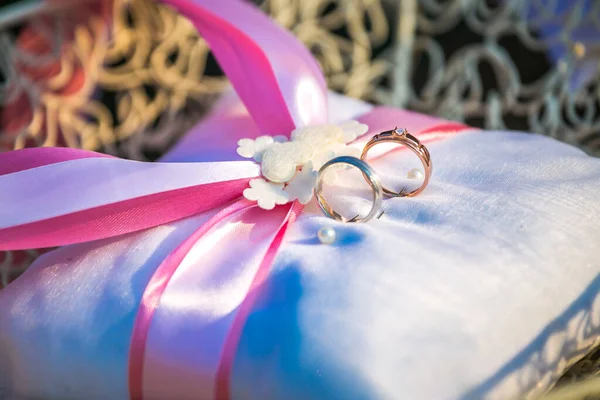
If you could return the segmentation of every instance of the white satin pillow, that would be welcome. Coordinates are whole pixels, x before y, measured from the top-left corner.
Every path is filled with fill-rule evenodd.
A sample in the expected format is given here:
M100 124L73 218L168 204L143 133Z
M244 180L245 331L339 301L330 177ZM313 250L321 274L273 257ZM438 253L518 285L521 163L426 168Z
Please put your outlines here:
M558 378L567 361L586 351L600 335L600 277L600 161L589 157L577 149L542 136L509 132L467 132L429 145L435 171L428 190L416 198L388 199L382 219L365 224L339 224L320 215L314 203L306 208L286 238L259 299L246 323L234 362L231 386L234 399L466 399L519 397L534 390L541 392ZM134 317L144 286L162 258L207 218L211 213L119 238L72 246L79 254L75 259L63 260L60 249L45 256L0 295L0 399L22 396L46 399L127 399L127 358ZM372 163L385 180L397 180L414 161L412 153L399 150ZM370 106L332 95L333 120L347 119L367 111ZM368 192L339 189L341 206L369 207ZM321 226L334 226L339 240L332 246L319 244L315 234ZM171 334L192 353L210 343L198 343L171 326ZM170 161L192 161L188 136L178 149L188 149L168 156ZM179 369L176 380L193 380L205 373L201 364L194 369ZM349 175L340 184L352 187L355 177ZM149 336L160 335L160 326L152 325ZM193 332L197 321L191 320L184 330ZM224 107L237 107L225 100Z

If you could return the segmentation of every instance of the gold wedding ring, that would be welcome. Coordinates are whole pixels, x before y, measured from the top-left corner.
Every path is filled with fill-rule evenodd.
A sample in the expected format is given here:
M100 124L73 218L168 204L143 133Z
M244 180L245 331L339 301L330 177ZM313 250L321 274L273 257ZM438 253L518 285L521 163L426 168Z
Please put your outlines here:
M410 192L405 193L403 190L396 192L383 187L384 194L389 197L409 197L416 196L424 190L429 182L432 171L432 165L430 155L427 149L417 138L406 131L406 129L396 129L382 132L376 135L365 145L360 158L365 161L368 151L373 147L381 143L394 143L406 146L416 154L420 160L424 168L424 179L422 185L418 188Z

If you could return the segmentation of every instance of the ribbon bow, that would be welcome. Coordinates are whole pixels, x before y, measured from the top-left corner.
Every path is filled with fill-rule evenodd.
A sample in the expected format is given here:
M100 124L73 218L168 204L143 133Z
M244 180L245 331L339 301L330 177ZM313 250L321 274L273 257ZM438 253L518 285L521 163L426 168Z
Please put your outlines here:
M234 122L218 130L230 129L227 135L195 137L197 147L186 145L202 162L176 163L169 162L147 163L121 159L93 152L63 148L34 148L0 154L0 251L55 247L113 237L165 224L212 210L218 210L161 262L145 290L135 322L130 348L129 383L131 398L142 399L146 344L149 326L165 288L193 246L218 225L255 205L241 197L251 179L260 176L260 165L242 159L236 152L238 139L266 135L288 135L296 128L327 122L327 93L325 81L317 63L306 49L291 34L275 25L261 12L241 1L185 0L163 0L192 21L207 42L251 116L257 129L240 131ZM214 385L216 398L228 398L231 366L240 332L254 300L253 289L264 280L286 230L303 207L297 201L269 211L259 210L261 222L269 232L266 249L261 248L251 285L227 334L218 366ZM388 127L409 116L411 123L422 133L431 127L430 138L436 137L436 132L463 129L461 124L442 125L438 119L387 109L377 109L362 120L373 128Z

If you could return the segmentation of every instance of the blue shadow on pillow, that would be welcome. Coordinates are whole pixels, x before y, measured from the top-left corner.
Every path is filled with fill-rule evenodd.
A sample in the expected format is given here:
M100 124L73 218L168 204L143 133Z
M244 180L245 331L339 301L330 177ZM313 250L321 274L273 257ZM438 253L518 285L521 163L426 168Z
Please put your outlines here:
M331 360L309 358L308 354L314 355L319 352L315 344L305 340L307 335L300 326L298 309L303 295L300 268L294 265L289 265L273 274L259 290L259 297L245 326L239 344L234 363L232 377L232 398L280 399L284 398L288 400L352 398L368 399L374 397L374 391L370 390L366 382L343 365L335 364Z

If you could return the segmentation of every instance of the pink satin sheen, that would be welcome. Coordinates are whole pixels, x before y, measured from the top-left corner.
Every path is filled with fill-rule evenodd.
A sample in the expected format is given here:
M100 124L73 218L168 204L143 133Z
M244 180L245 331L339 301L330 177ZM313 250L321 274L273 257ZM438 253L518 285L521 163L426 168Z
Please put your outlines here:
M0 176L9 174L55 163L86 158L114 158L109 155L83 150L67 148L29 148L8 152L0 153Z
M0 250L21 250L37 248L45 248L90 241L116 236L153 227L194 215L203 212L239 197L241 191L248 186L249 179L240 179L162 192L105 205L31 223L0 229Z
M0 176L0 231L0 250L51 247L115 236L155 226L199 213L239 197L249 179L259 175L259 167L251 161L205 163L143 163L115 158L88 157L53 163ZM24 155L39 156L35 151ZM27 157L22 157L26 166Z
M199 0L162 0L163 3L171 5L192 21L203 37L209 44L219 63L252 116L261 133L289 135L295 127L326 122L327 111L326 96L326 83L317 63L304 46L288 32L275 25L266 15L244 2Z
M216 225L229 216L247 208L253 207L256 205L246 200L240 200L225 208L204 224L170 254L164 260L153 275L143 295L136 319L132 336L129 360L129 381L131 398L135 400L143 399L143 379L145 359L145 349L149 326L153 316L160 302L161 297L173 275L185 257L196 243Z
M146 362L136 367L143 367L143 392L146 399L176 398L181 400L213 398L216 388L216 372L222 361L235 354L235 347L229 339L235 338L230 332L235 332L250 298L247 294L268 272L270 266L269 257L278 247L281 229L290 219L290 206L282 206L270 211L263 210L255 206L250 207L232 208L232 212L213 218L214 226L195 237L196 242L177 267L162 295L152 318L152 324L146 344ZM141 392L132 387L136 399ZM145 329L150 328L145 322Z
M251 161L238 162L196 163L144 163L114 158L86 158L47 165L11 174L0 176L0 202L3 206L0 210L0 228L6 228L43 220L123 201L168 191L240 179L257 177L260 173L258 165ZM71 201L65 202L65 197Z
M269 274L271 267L288 229L301 211L303 207L300 203L295 202L291 208L282 225L277 231L276 235L262 259L248 292L236 315L232 326L227 335L216 376L216 382L215 399L220 400L226 400L230 398L230 383L231 373L235 355L244 325L250 313L259 293L260 287L266 280Z

